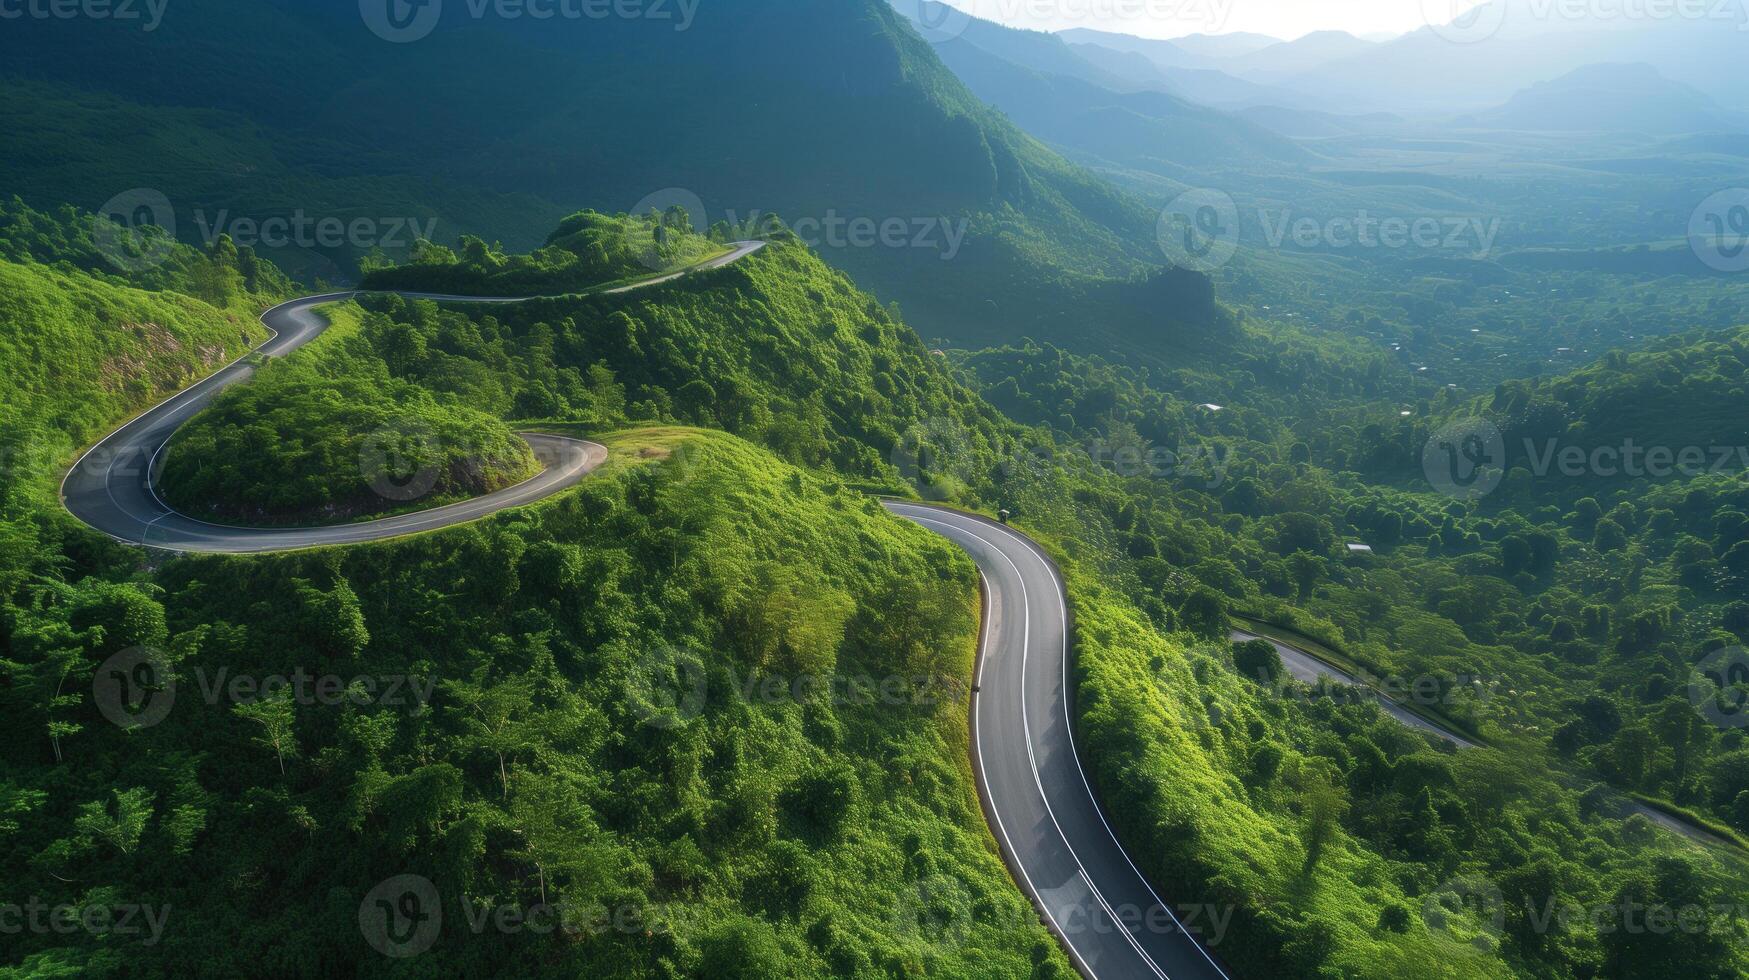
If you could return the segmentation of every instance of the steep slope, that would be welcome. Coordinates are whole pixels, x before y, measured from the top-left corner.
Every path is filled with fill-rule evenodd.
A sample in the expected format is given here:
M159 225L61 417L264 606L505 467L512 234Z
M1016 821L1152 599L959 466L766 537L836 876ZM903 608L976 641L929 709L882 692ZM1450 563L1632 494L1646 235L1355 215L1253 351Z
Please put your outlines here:
M890 0L892 7L914 25L925 39L938 46L949 41L961 39L1005 60L1043 74L1075 78L1118 91L1125 91L1138 87L1120 72L1109 71L1079 54L1058 34L1013 28L961 12L933 0ZM932 30L930 25L952 25ZM989 99L971 86L981 98Z
M1256 105L1309 106L1322 104L1291 88L1274 86L1236 76L1212 67L1198 67L1204 63L1168 47L1171 42L1155 42L1119 34L1076 29L1058 35L1069 41L1071 50L1107 72L1117 74L1136 87L1164 91L1200 105L1223 108L1233 108Z
M231 390L185 428L168 452L164 475L211 483L222 470L228 496L244 501L272 500L293 510L314 509L334 496L357 497L368 491L357 457L297 438L289 450L306 455L292 482L286 460L209 451L248 437L234 428L241 418L263 432L300 433L343 430L361 409L341 393L358 387L394 393L398 401L508 420L520 431L560 422L589 434L634 424L675 423L719 428L763 443L796 464L832 469L885 487L898 486L906 456L905 433L915 426L948 425L987 445L1015 429L966 388L903 322L800 244L786 237L730 265L632 293L569 295L505 306L446 305L369 295L341 312L348 329L295 363L271 366L256 383ZM484 453L485 440L472 438L454 451ZM298 500L300 486L313 496Z
M178 206L185 235L195 233L194 209L258 217L297 210L346 216L352 200L425 202L378 209L438 218L438 239L472 231L517 247L534 246L558 218L586 205L608 212L636 207L667 187L683 189L696 218L744 222L760 211L819 222L822 252L887 298L899 300L927 331L950 335L1007 329L987 302L1005 298L1009 282L1128 275L1156 259L1152 213L1039 145L969 93L882 0L803 6L772 0L700 8L683 31L672 21L472 18L454 4L431 35L409 44L390 44L368 31L351 0L237 5L189 0L149 36L111 24L21 22L0 38L0 63L10 85L79 105L76 124L37 119L87 162L78 187L70 187L46 155L14 149L0 154L0 176L29 199L60 196L91 208L148 174ZM182 140L134 141L127 169L104 172L92 143L104 129L135 134L160 119L172 124ZM867 241L831 224L903 222L908 234ZM214 171L177 143L216 143L237 164ZM507 200L508 214L486 216L482 204ZM974 276L949 260L976 254ZM324 256L344 270L352 266L343 254ZM198 65L190 73L151 66Z
M244 352L263 335L250 310L287 287L277 272L260 265L253 253L226 247L207 257L187 247L163 248L160 265L123 274L101 252L122 239L68 208L51 215L14 203L0 202L0 416L8 420L0 440L0 505L14 492L48 493L56 465L113 421L141 409Z
M972 791L964 701L978 625L973 566L946 542L889 517L839 475L809 471L725 433L668 427L602 434L626 394L601 367L577 393L551 359L554 330L512 331L419 306L334 328L356 357L322 360L330 376L351 375L381 347L404 380L493 411L562 412L611 447L610 463L573 493L480 524L385 545L265 558L156 560L73 527L44 485L65 453L212 363L252 319L172 290L81 270L89 219L22 213L0 222L7 392L0 413L0 878L52 905L146 908L159 929L104 933L23 930L0 945L0 972L105 978L143 975L447 973L645 978L1068 975L1068 966L997 858ZM876 304L814 258L790 257L756 280L619 309L574 355L590 366L635 314L649 369L720 384L755 378L741 406L755 419L799 422L748 430L797 460L819 461L801 402L829 390L868 429L916 414L987 431L999 421ZM140 670L163 714L129 719L106 696L121 656L177 673ZM235 269L181 248L146 280L207 289ZM405 933L383 922L377 899L418 918ZM273 679L314 675L322 686L272 689ZM653 383L631 389L652 405L664 396ZM667 380L685 404L701 390ZM551 395L514 402L505 388Z

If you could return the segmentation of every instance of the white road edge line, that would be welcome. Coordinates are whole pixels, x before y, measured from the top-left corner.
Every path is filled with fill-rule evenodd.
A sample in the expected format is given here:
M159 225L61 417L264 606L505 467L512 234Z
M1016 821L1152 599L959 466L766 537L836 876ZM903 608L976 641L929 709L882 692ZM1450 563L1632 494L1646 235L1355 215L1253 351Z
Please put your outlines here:
M1030 647L1030 596L1020 569L999 545L969 529L926 518L911 517L915 521L956 530L983 543L1004 560L1014 570L1020 585L1024 607L1021 676L1021 712L1029 762L1036 788L1055 829L1098 904L1119 925L1123 924L1122 918L1116 914L1092 880L1056 817L1042 783L1042 778L1038 769L1029 719L1026 714L1026 678ZM1124 938L1153 973L1162 980L1171 980L1141 945L1130 928L1126 927L1120 931ZM1067 622L1065 614L1065 644Z
M307 308L350 301L372 290L352 290L289 299L265 310L256 318L271 336L238 357L143 410L104 435L77 458L63 476L57 492L66 510L66 486L85 461L130 426L155 413L173 411L173 406L245 362L252 355L264 353L284 336L266 321L280 311L299 312ZM730 252L672 274L629 284L602 294L621 294L679 279L693 272L720 269L764 248L766 241L733 242ZM174 429L148 460L144 481L148 494L166 511L144 522L147 534L154 524L172 515L194 523L227 530L258 531L294 531L323 529L302 529L246 528L212 524L187 517L169 506L157 492L152 479L152 469L174 434ZM544 296L504 297L473 297L388 290L379 292L449 303L519 304L558 297ZM113 470L119 456L111 456L102 478L105 493L117 511L139 522L145 519L121 504L113 492ZM91 530L131 547L135 542L92 526ZM302 548L278 549L269 547L256 551L222 552L237 554L271 553L276 550L306 550ZM420 527L416 525L399 534L412 534ZM353 525L340 525L336 527L362 527L375 521ZM149 542L142 538L138 546L150 548ZM586 445L596 444L575 440Z
M1068 639L1068 616L1066 604L1066 586L1057 574L1055 563L1048 558L1037 545L1024 535L1004 527L1003 532L1020 543L1039 559L1057 587L1058 595L1065 625L1063 666L1065 695L1064 710L1072 752L1085 789L1102 823L1119 852L1149 893L1173 920L1175 925L1190 939L1209 964L1221 977L1232 980L1193 933L1189 932L1170 907L1159 897L1146 877L1135 864L1109 824L1081 764L1079 750L1075 743L1073 719L1069 714Z

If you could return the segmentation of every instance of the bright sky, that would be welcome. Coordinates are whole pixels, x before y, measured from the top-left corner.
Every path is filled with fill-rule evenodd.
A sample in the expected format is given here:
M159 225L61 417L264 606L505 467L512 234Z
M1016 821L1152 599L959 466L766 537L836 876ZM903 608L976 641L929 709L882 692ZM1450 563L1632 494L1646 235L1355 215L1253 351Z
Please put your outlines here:
M1256 32L1290 40L1318 30L1341 29L1359 35L1384 32L1404 33L1427 25L1429 15L1447 23L1475 0L948 0L952 5L981 18L1013 26L1052 31L1080 27L1166 39L1196 33Z

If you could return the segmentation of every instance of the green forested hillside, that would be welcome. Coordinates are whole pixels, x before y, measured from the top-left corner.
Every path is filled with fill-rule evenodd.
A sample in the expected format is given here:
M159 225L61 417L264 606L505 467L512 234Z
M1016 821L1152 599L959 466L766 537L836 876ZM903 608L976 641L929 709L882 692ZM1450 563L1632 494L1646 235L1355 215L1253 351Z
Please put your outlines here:
M249 381L224 393L215 404L179 432L166 451L160 481L165 502L186 514L233 525L323 525L405 509L423 509L499 490L533 476L540 469L529 448L499 419L455 396L441 397L395 376L374 345L379 325L362 334L355 309L330 308L335 325L310 348L289 360L268 364ZM414 474L429 473L429 487L420 479L402 487Z
M613 438L614 462L572 495L513 516L404 544L282 558L178 560L150 585L88 581L53 587L27 607L7 605L7 760L0 774L11 815L3 856L9 882L52 903L119 895L172 910L160 943L111 947L32 935L8 952L41 970L53 963L85 974L350 973L375 959L357 931L359 901L384 878L416 873L436 885L444 922L431 954L408 962L426 973L567 971L595 976L1015 975L1031 972L1035 949L1058 976L1064 968L995 857L971 793L961 692L976 627L971 564L944 542L888 518L872 501L831 489L737 439L666 429ZM130 735L107 722L85 694L56 705L58 764L35 687L51 652L78 672L134 642L167 649L180 683L165 721ZM298 667L351 680L415 677L401 701L336 706L279 700L204 703L201 684L217 674L288 674ZM861 675L915 679L889 701L784 685L794 678ZM470 913L543 907L565 928L551 934L469 929ZM263 942L214 941L246 932Z
M1297 417L1306 407L1241 389L1236 407L1198 407L1154 389L1152 373L1037 346L957 355L997 408L1052 429L1056 468L1010 459L997 502L1061 543L1076 611L1082 720L1098 781L1122 833L1171 895L1238 905L1223 953L1246 976L1635 976L1661 962L1704 977L1739 973L1729 913L1681 936L1621 926L1627 904L1709 908L1739 901L1745 861L1733 848L1697 848L1630 809L1632 795L1688 809L1714 827L1742 819L1743 731L1707 722L1688 687L1708 658L1749 639L1739 562L1749 553L1740 475L1658 480L1508 478L1497 492L1470 506L1438 494L1422 473L1421 449L1442 420L1394 414L1368 431ZM1702 335L1536 385L1508 385L1497 398L1502 409L1559 399L1559 408L1496 415L1515 440L1524 418L1591 419L1610 439L1645 430L1621 421L1647 403L1668 414L1659 431L1704 442L1736 440L1717 399L1642 389L1659 384L1727 394L1735 335ZM1313 635L1306 642L1491 747L1452 754L1340 692L1259 679L1225 640L1239 613ZM1584 910L1597 918L1554 931L1545 923L1548 907ZM1337 361L1304 367L1328 386ZM1486 900L1498 893L1504 921L1495 929ZM1365 394L1327 388L1330 406ZM1346 542L1370 543L1371 555L1349 555ZM1448 397L1434 407L1455 414L1462 401Z
M461 255L431 242L420 242L409 264L372 269L361 284L366 289L417 291L488 296L531 296L580 292L605 285L690 267L725 250L723 245L693 232L690 216L682 209L671 209L665 213L615 217L587 211L570 216L548 237L544 247L528 255L508 255L471 236L463 236Z
M1685 771L1710 793L1740 791L1741 732L1710 730L1671 678L1614 668L1593 673L1576 657L1550 658L1531 636L1485 633L1522 615L1549 626L1544 605L1572 598L1501 578L1493 555L1513 556L1516 546L1449 549L1454 533L1494 534L1483 520L1428 523L1422 512L1447 519L1426 497L1372 498L1305 461L1306 447L1263 443L1234 432L1224 437L1232 453L1212 481L1205 460L1179 471L1140 470L1117 455L1071 479L1060 470L1018 466L1001 499L1024 525L1060 542L1076 624L1078 708L1092 771L1122 837L1172 901L1228 903L1237 911L1218 950L1241 974L1332 977L1635 976L1661 962L1709 978L1735 976L1745 967L1731 937L1746 864L1734 847L1699 847L1629 811L1627 791L1655 794L1654 783L1609 785L1608 761L1633 759L1654 780ZM1260 677L1226 639L1240 612L1313 632L1384 686L1454 727L1480 732L1490 746L1456 752L1337 690ZM1573 755L1546 740L1560 722L1592 717L1583 677L1618 687L1622 732L1638 728L1612 746ZM1626 927L1627 907L1692 908L1702 923L1691 933ZM1644 635L1642 627L1626 624L1593 640L1572 629L1574 652ZM1343 540L1373 540L1381 551L1368 559L1346 556ZM1685 722L1686 743L1662 741L1675 722ZM1676 643L1671 650L1697 657L1712 647ZM1550 928L1549 909L1566 910L1566 925ZM1402 538L1382 536L1396 513ZM1606 599L1626 609L1638 600L1616 594ZM1727 754L1702 763L1714 745Z
M848 397L850 371L881 379L855 402L891 431L911 412L949 411L987 429L998 421L871 300L797 246L783 244L663 297L563 301L549 308L616 330L562 336L538 317L518 328L390 298L338 309L332 332L235 391L194 424L163 482L213 477L184 454L199 439L265 486L328 473L328 439L301 457L288 437L265 436L272 453L246 452L236 413L345 426L403 394L477 417L530 414L582 427L613 450L609 464L575 491L533 508L404 543L263 559L182 558L148 571L129 550L78 529L45 495L9 495L0 531L0 742L0 862L5 880L51 904L127 903L148 908L162 928L125 938L28 931L8 946L0 970L92 976L355 973L386 963L359 932L360 906L378 883L412 873L433 883L445 923L414 971L724 977L1069 975L1066 963L1010 881L978 812L966 755L965 691L977 625L972 564L948 543L886 515L872 499L725 434L669 427L606 435L637 403L663 407L680 371L721 343L743 366L709 376L745 385L745 429L803 462L884 465L848 451L847 414L787 435L772 414L833 388ZM145 646L177 682L163 721L126 732L105 715L103 662ZM344 700L234 688L229 680L302 673L354 692ZM19 266L67 302L82 288L131 294L80 274ZM650 371L623 387L603 361L629 362L609 336L650 345ZM101 382L70 377L56 396L117 417L129 407L93 397ZM93 344L116 320L98 315L50 324L67 343ZM554 353L593 348L600 356L569 369ZM199 306L171 292L150 292L139 303ZM68 447L95 433L57 417Z
M702 4L685 30L656 19L471 19L458 9L419 44L391 45L369 32L351 0L278 0L241 7L221 0L187 0L149 34L102 22L76 35L49 21L21 20L0 39L0 80L24 140L0 152L0 180L38 205L68 201L90 209L144 182L174 202L184 236L220 218L304 214L345 218L435 220L440 241L470 234L522 251L538 245L571 202L587 201L604 210L628 209L666 189L681 189L704 203L703 226L777 213L786 220L903 222L908 231L899 247L821 232L821 253L887 300L901 301L924 332L989 342L1060 327L1044 315L1122 288L1129 276L1160 264L1151 210L1067 162L974 98L884 0L805 5L759 0L721 8ZM279 248L281 264L336 278L348 275L372 243L347 243L344 248ZM1174 313L1141 296L1111 301L1118 331L1138 336ZM966 231L963 247L949 245L949 231ZM335 154L349 160L342 172L324 162ZM179 64L177 71L122 67Z
M613 463L578 489L530 509L404 543L270 559L181 558L147 572L128 551L79 531L42 499L14 498L2 531L8 753L0 757L7 877L71 902L124 893L182 911L136 973L261 968L260 958L210 938L242 927L242 909L285 909L254 928L318 939L274 945L269 970L331 973L370 953L355 928L359 904L379 881L412 873L434 882L448 923L424 969L581 971L605 976L1062 975L1067 968L991 852L964 767L963 691L975 621L969 563L944 543L892 521L851 486L902 489L1014 513L1064 549L1080 629L1078 685L1093 767L1122 833L1174 900L1232 904L1223 956L1251 971L1313 976L1608 975L1667 960L1700 977L1740 970L1734 946L1573 929L1551 945L1513 919L1499 932L1455 904L1473 875L1514 896L1553 895L1566 902L1733 899L1739 860L1620 818L1620 797L1587 779L1664 796L1671 771L1709 794L1690 802L1714 814L1740 769L1729 737L1628 771L1632 736L1546 738L1562 708L1555 665L1583 665L1588 616L1521 559L1550 553L1535 528L1413 491L1362 484L1340 429L1301 433L1290 406L1389 398L1391 379L1359 353L1303 335L1245 339L1244 374L1311 382L1219 411L1155 388L1246 396L1249 377L1097 361L1038 345L945 357L791 236L779 232L765 249L730 266L625 295L575 295L491 309L370 296L337 310L335 330L195 421L165 470L171 494L214 475L188 447L204 439L227 486L199 492L313 510L357 468L340 434L391 403L500 437L513 425L612 436ZM1482 671L1511 697L1454 696L1440 711L1510 750L1445 755L1376 713L1316 693L1261 687L1229 660L1224 625L1231 610L1298 624L1382 673ZM124 737L88 693L99 663L143 643L178 670L177 707L164 723ZM290 672L299 667L349 680L416 675L429 703L327 705L232 699L213 674ZM1627 719L1671 692L1617 684L1660 619L1631 613L1601 638L1627 659L1593 676ZM929 695L876 706L751 682L819 676L907 676ZM466 929L470 913L548 901L586 922L578 941ZM19 956L100 976L126 969L105 948L35 936ZM1216 446L1182 469L1145 470L1092 449ZM1349 536L1379 544L1372 566L1343 558ZM441 270L515 266L487 249ZM1564 574L1588 546L1557 533ZM297 454L290 432L334 433ZM256 431L286 457L246 451Z
M222 242L208 256L183 246L163 247L161 264L127 273L104 257L93 237L92 219L67 210L55 215L34 211L15 201L0 206L0 416L8 420L1 437L6 458L0 470L9 491L42 490L63 457L129 416L212 371L266 337L254 314L288 287L282 275L249 252Z
M1015 882L980 810L966 727L982 608L975 566L958 547L883 510L886 495L999 514L1056 558L1067 585L1070 741L1123 849L1236 977L1323 980L1738 980L1749 969L1749 340L1742 146L1725 137L1634 134L1629 105L1588 104L1587 132L1484 131L1479 116L1314 113L1283 66L1324 34L1229 62L1215 50L1243 36L1187 38L1200 70L1138 70L1114 53L972 19L921 32L884 0L0 2L0 764L0 978L326 976L1066 980L1075 969L1025 894L1053 903L1065 882ZM128 546L77 522L55 492L70 463L134 414L239 356L255 369L168 441L152 491L186 514L231 525L323 525L427 508L524 481L539 466L519 434L563 433L608 447L599 470L536 504L391 541L270 556L185 555ZM286 357L250 354L266 307L320 289L328 332ZM1392 695L1295 681L1310 665L1235 628L1284 638ZM1227 261L1204 274L1166 261L1184 231ZM1721 54L1730 32L1695 23L1658 43ZM1478 79L1424 76L1417 88L1453 107ZM1380 50L1466 57L1424 31ZM1463 735L1464 749L1394 721L1400 709ZM381 488L410 469L435 475L417 500ZM1253 104L1243 117L1182 100L1180 89ZM507 304L438 302L401 293L541 297ZM143 909L129 933L87 917Z

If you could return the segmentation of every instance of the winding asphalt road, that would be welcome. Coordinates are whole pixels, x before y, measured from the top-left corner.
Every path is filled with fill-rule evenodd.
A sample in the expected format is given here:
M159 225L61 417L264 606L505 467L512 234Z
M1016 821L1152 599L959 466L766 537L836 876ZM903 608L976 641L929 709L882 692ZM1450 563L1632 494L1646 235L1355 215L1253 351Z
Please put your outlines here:
M986 612L970 720L980 793L1006 862L1085 976L1105 980L1227 980L1228 975L1192 932L1215 936L1218 931L1189 910L1176 911L1161 900L1118 841L1092 791L1075 746L1069 696L1066 594L1055 565L1028 539L1004 526L970 514L890 500L886 509L946 537L966 550L981 570L986 590Z
M1069 693L1066 592L1054 563L1031 540L1003 525L959 511L889 500L886 509L958 544L972 557L983 577L986 607L971 709L972 746L981 800L1009 868L1085 976L1099 980L1231 980L1203 941L1222 931L1194 907L1166 905L1119 842L1094 793L1077 752ZM1320 677L1355 686L1360 681L1295 647L1264 637L1277 647L1289 672L1302 683L1316 683ZM1381 708L1401 723L1472 750L1475 744L1379 695ZM1715 837L1642 805L1625 803L1625 812L1637 812L1693 840L1718 842ZM1254 633L1234 631L1234 641L1258 638Z
M597 444L550 435L521 433L543 466L542 472L525 482L497 492L443 507L366 522L315 528L258 528L232 527L203 522L178 513L164 502L154 483L164 449L177 429L209 404L224 389L252 378L257 368L244 357L130 421L92 448L74 465L62 483L61 497L69 512L89 526L123 542L175 552L265 553L378 541L466 523L509 508L523 506L556 494L580 481L606 459L608 450ZM256 354L278 357L294 352L324 331L329 323L315 308L354 297L355 291L305 297L270 309L260 319L274 336L255 350ZM606 292L623 293L669 282L695 270L723 267L759 250L764 242L738 242L724 254L679 272L633 283ZM545 297L478 297L402 292L403 297L453 303L521 303Z

